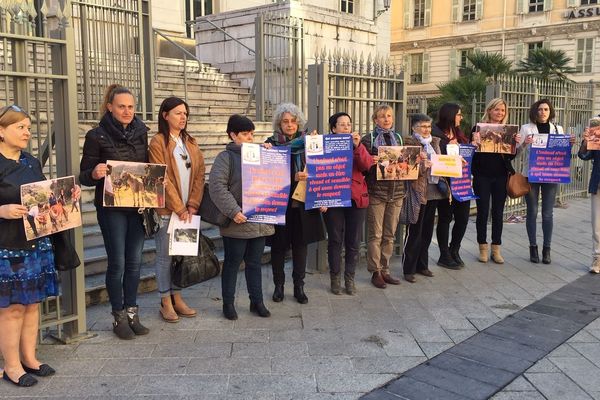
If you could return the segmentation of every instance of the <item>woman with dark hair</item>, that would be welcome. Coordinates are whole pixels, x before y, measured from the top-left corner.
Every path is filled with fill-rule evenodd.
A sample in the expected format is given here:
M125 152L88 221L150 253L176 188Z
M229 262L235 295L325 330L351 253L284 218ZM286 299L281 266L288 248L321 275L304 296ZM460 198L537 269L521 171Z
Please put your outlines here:
M436 234L440 251L440 256L437 265L451 269L459 269L464 267L464 263L459 254L459 249L467 227L470 209L470 201L466 201L460 202L449 194L449 201L441 200L438 203L438 218ZM469 139L459 127L463 117L461 108L458 104L450 103L443 104L438 112L438 119L432 128L432 136L440 138L440 146L441 154L447 154L447 146L469 143ZM452 229L452 236L449 244L449 234L450 224L454 218L455 223Z
M171 215L176 214L180 221L191 221L192 216L196 215L203 196L205 175L205 165L203 155L196 141L187 131L187 124L189 116L189 108L186 102L176 97L169 97L162 102L158 115L158 133L151 139L149 149L149 162L167 165L167 178L164 182L165 192L165 207L158 210L163 222L162 226L155 236L156 248L156 259L155 264L157 281L161 302L159 313L166 322L178 322L180 317L195 317L198 313L185 303L181 295L181 289L172 284L170 271L171 261L169 254L169 235L167 231Z
M234 305L238 274L241 262L245 263L245 274L247 289L250 300L250 312L254 313L263 318L270 317L270 312L265 306L263 301L261 267L261 258L263 254L265 245L265 237L273 235L274 231L273 225L249 222L242 211L242 183L241 148L243 143L253 143L255 126L251 120L244 116L238 115L232 115L229 119L227 126L227 133L232 142L226 145L226 150L218 154L211 169L209 183L209 189L211 198L222 213L231 219L230 223L224 227L220 227L220 233L223 238L224 257L222 281L223 315L230 320L235 320L239 318ZM263 147L270 148L272 144L264 143Z
M600 150L588 150L588 141L593 139L589 128L585 128L583 138L578 153L578 157L584 161L591 160L593 164L588 187L588 192L590 193L591 203L592 246L592 256L593 258L590 272L596 274L600 274L600 196L598 191L600 184Z
M341 255L343 245L345 249L345 262L344 277L346 294L354 295L356 291L355 284L355 271L359 256L361 232L369 199L364 174L372 165L373 161L365 146L360 142L361 138L358 133L351 133L352 123L350 116L346 113L340 112L329 117L329 125L331 134L344 133L352 134L354 150L353 155L351 192L352 202L352 207L343 207L327 208L323 214L328 235L328 259L330 271L331 291L335 294L341 294Z
M307 244L324 240L325 236L321 214L319 209L305 210L304 204L294 199L290 195L286 212L285 225L275 225L275 235L267 239L267 244L271 246L271 259L275 289L273 295L273 301L282 302L284 295L285 271L284 273L285 253L291 247L292 253L294 296L299 303L304 304L308 303L308 298L304 291L304 282L307 259ZM296 105L289 103L282 103L276 109L273 116L273 136L269 137L266 142L276 146L289 146L291 150L291 183L290 194L294 193L299 181L308 179L305 170L305 146L303 129L306 121L302 112Z
M531 190L525 197L527 206L526 221L526 226L530 247L530 262L535 263L540 263L537 242L536 222L537 218L540 192L542 204L542 222L543 240L542 263L551 264L551 242L553 226L553 212L558 184L554 183L531 183ZM528 145L524 147L523 176L528 176L530 145L533 140L533 135L540 133L554 135L565 135L562 127L552 122L556 115L554 107L548 99L540 99L531 105L529 112L530 123L523 125L520 130L521 138ZM570 139L572 145L576 139L573 134Z
M101 110L102 116L98 127L91 130L86 134L81 162L79 180L83 185L96 187L94 203L98 221L102 234L107 256L106 286L114 318L113 331L120 339L132 339L137 335L145 335L150 331L140 323L137 302L137 294L144 241L144 230L142 218L137 208L116 208L103 206L103 193L104 181L107 175L107 160L142 162L148 162L148 128L135 114L135 99L130 90L114 83L107 88Z

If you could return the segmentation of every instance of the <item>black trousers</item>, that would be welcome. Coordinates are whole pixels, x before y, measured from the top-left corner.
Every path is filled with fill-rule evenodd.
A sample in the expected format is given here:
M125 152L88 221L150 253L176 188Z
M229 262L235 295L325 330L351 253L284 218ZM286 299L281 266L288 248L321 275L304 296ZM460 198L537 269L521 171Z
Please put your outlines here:
M428 269L428 251L433 235L434 221L438 200L430 200L425 204L421 206L417 222L407 226L404 242L403 255L402 257L404 274L415 274L416 272Z
M295 285L303 285L304 281L307 261L307 246L302 237L300 218L300 212L298 208L289 208L285 227L275 226L275 233L272 239L271 252L271 260L274 285L283 285L285 282L285 275L284 268L286 251L288 250L288 243L291 243L293 269L292 278ZM290 237L280 237L288 235Z
M440 252L444 252L448 250L449 246L449 234L450 224L454 218L454 225L452 229L452 236L450 244L451 248L459 248L467 228L470 209L470 201L459 202L453 198L451 203L445 200L439 200L437 205L438 217L436 232Z
M366 208L358 208L354 207L343 207L329 208L324 215L325 224L327 229L328 237L328 258L330 273L337 274L341 273L342 245L345 249L345 273L354 275L359 256L361 233L366 213Z
M473 177L473 185L474 193L480 198L476 200L477 210L476 226L477 236L477 243L482 244L487 244L487 227L490 209L490 199L491 201L491 234L492 244L497 245L501 245L501 239L503 227L503 214L507 193L506 189L507 179L507 175L502 175L490 177L478 175Z

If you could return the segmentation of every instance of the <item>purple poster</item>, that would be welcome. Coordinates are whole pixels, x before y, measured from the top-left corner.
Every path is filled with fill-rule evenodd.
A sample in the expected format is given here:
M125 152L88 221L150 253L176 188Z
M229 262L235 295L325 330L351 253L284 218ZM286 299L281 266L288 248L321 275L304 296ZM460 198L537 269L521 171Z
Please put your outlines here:
M473 192L471 176L471 168L473 156L477 147L472 145L460 144L459 147L459 153L465 161L466 160L467 164L463 166L461 178L450 178L450 183L452 196L458 201L463 202L479 198Z
M570 139L569 135L563 135L535 134L530 149L528 179L530 183L570 183L571 179L570 174L571 148Z
M290 149L286 147L274 147L269 150L258 144L244 143L241 151L242 165L242 212L247 217L249 222L284 225L290 187Z
M353 147L351 134L330 134L328 135L314 135L306 136L306 161L308 176L305 209L310 209L324 207L351 207L351 194Z

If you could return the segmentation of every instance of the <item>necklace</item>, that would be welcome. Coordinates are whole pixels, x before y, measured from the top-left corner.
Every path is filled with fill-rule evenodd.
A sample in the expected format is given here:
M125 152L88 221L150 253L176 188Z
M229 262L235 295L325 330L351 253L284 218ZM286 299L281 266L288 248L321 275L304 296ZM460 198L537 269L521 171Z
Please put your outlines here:
M191 169L191 162L188 155L187 151L180 136L178 137L173 136L175 135L170 134L170 138L175 141L176 145L176 149L177 148L180 150L179 155L184 162L187 169Z

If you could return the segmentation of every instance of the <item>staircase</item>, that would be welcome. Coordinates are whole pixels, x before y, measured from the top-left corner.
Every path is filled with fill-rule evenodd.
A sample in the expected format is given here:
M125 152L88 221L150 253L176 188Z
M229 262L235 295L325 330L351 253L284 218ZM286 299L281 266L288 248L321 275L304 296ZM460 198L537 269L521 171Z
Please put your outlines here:
M187 102L190 108L188 132L194 136L198 142L205 158L207 178L215 157L229 141L226 132L227 121L230 115L236 113L245 114L251 95L248 88L241 87L239 82L231 79L229 75L220 73L219 70L208 65L199 66L187 63ZM84 187L82 193L82 211L84 242L84 254L86 281L86 303L96 304L107 300L104 284L104 273L106 269L106 255L93 204L94 188ZM184 97L184 69L182 60L165 58L157 60L157 71L154 92L155 102L154 106L157 113L163 99L172 96ZM142 278L139 291L150 291L156 288L154 277L154 238L145 242L143 255ZM202 233L211 238L217 246L217 256L222 260L222 242L217 228L208 224L202 224ZM271 123L256 122L255 142L262 143L271 133ZM91 121L87 126L84 122L80 124L80 147L82 148L86 132L93 127L96 122ZM150 137L156 132L157 121L149 121ZM255 112L252 101L248 115L252 119Z

